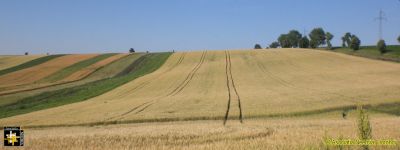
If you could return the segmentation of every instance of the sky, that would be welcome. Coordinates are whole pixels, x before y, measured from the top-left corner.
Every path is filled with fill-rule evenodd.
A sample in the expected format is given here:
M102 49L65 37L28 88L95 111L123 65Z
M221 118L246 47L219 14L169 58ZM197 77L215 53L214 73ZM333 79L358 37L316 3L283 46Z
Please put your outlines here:
M383 10L387 19L383 24L383 36L387 44L398 44L396 39L400 34L400 0L247 0L97 0L0 0L0 54L22 54L27 51L32 54L82 53L127 52L131 47L138 51L147 51L154 52L176 50L174 51L240 49L253 48L257 42L264 48L277 39L279 35L293 29L307 33L316 27L320 27L334 35L333 44L337 46L341 45L341 37L346 32L350 32L356 35L361 39L362 45L375 45L378 39L378 21L374 20L379 14L379 10Z

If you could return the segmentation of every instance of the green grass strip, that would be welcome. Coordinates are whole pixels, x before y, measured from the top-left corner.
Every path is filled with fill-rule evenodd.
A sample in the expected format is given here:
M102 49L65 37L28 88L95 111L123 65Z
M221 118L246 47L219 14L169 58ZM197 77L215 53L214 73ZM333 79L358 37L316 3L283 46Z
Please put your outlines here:
M140 61L140 63L137 63L138 67L134 71L122 76L115 77L96 81L92 82L82 85L44 93L34 96L25 98L17 102L6 105L0 106L0 118L4 118L27 113L59 106L72 103L83 101L102 94L109 91L130 81L150 73L156 70L164 64L164 63L172 53L155 53L153 54L149 54L142 56L143 58L134 62Z
M380 60L391 61L396 62L400 62L400 45L388 45L386 49L387 49L387 52L383 54L382 55L376 46L364 46L360 47L360 49L355 51L349 48L344 48L340 47L334 48L334 50L333 51L347 54L357 56L363 57Z
M60 54L61 55L51 55L38 58L24 63L13 67L2 70L0 70L0 75L2 75L6 74L20 70L31 67L37 65L41 64L48 61L58 57L65 56Z
M104 54L88 59L78 62L74 64L52 74L39 81L39 82L43 83L44 82L54 82L65 78L77 71L78 71L99 61L103 60L114 55L116 55L115 53L111 53L109 54Z

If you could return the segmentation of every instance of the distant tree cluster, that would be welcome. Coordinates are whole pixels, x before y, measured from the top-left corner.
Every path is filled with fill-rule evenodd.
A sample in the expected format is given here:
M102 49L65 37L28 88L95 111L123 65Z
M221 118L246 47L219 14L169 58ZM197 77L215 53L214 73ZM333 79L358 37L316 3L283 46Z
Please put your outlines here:
M341 38L342 40L342 47L345 47L350 48L354 50L358 50L360 49L361 41L356 35L352 34L349 32L348 32Z
M312 48L316 48L322 45L323 45L327 44L328 48L328 49L332 49L332 46L331 41L334 37L334 35L328 32L324 33L326 32L321 28L315 28L309 33L308 38L306 35L302 35L299 31L295 30L291 30L286 34L282 34L278 37L277 41L273 42L270 44L270 48L276 48L280 46L280 47L285 48L307 48L311 47Z
M286 34L281 34L278 39L279 45L283 48L295 48L299 47L299 42L302 37L302 34L296 30L290 30L292 31L288 31L290 32Z

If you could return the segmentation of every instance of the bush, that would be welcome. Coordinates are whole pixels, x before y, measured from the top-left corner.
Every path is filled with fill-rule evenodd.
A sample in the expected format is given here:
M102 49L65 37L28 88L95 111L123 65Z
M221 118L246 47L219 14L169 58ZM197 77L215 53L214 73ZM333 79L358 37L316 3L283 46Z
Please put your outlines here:
M254 49L262 49L261 45L259 44L255 44Z
M271 48L278 48L280 46L279 42L275 42L277 41L273 42L268 46Z
M350 48L354 50L355 50L355 51L360 49L360 46L361 42L357 36L353 35L351 39Z
M360 104L357 108L358 114L358 123L359 135L359 139L362 140L368 140L372 138L371 131L372 133L372 129L367 112L363 109L361 105ZM367 144L362 146L365 150L369 149Z
M383 40L379 40L377 44L377 47L381 54L383 54L387 52L386 47L385 41Z

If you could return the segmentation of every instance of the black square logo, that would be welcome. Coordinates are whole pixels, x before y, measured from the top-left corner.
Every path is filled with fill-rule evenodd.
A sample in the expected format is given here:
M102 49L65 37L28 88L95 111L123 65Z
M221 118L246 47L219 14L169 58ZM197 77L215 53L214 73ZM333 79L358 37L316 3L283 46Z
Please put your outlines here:
M19 127L4 127L4 146L23 146L24 144L24 134L23 130Z

